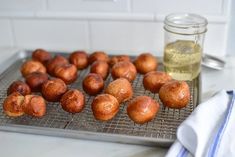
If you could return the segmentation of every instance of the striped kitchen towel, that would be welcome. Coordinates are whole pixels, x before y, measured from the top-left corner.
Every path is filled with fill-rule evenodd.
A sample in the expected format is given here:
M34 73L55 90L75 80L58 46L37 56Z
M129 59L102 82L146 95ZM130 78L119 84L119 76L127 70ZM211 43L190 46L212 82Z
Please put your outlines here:
M200 104L184 122L178 127L177 132L177 139L171 147L167 153L166 157L193 157L191 156L200 157L235 157L235 90L229 91L222 90L215 95L207 101Z

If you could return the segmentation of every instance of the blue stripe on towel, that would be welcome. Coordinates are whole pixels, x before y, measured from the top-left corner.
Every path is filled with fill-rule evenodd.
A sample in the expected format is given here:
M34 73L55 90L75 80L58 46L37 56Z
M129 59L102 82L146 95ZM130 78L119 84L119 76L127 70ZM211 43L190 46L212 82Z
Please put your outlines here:
M208 155L208 157L214 157L216 154L218 150L221 140L227 125L230 118L231 112L233 108L235 99L235 95L234 91L228 91L227 93L230 95L232 95L232 99L229 105L229 107L226 113L225 118L223 122L221 127L219 129L215 137L215 139L210 148Z
M184 150L181 157L186 157L188 153L187 149L184 148Z
M186 157L186 156L188 153L187 149L183 146L182 146L178 155L176 156L179 157Z

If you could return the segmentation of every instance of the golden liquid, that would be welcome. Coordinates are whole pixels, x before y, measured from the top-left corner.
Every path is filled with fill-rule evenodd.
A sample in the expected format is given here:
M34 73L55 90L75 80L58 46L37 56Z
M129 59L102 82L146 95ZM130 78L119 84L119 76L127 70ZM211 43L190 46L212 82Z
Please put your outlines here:
M164 66L164 70L175 79L178 80L191 80L195 78L199 75L201 67L201 60L202 50L201 46L194 42L195 41L189 41L179 40L177 41L166 45L164 52L164 57L163 62Z

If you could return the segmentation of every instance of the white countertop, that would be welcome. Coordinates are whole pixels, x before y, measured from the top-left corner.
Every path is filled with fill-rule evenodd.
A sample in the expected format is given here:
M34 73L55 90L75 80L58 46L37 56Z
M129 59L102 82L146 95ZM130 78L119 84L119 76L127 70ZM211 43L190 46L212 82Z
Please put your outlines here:
M55 156L59 157L66 156L71 157L69 156L99 157L140 157L160 157L164 156L167 151L167 148L153 147L142 146L113 143L92 141L75 139L51 137L45 136L25 134L4 132L0 131L0 148L1 156L36 157L38 156L43 157ZM225 60L227 63L225 69L221 71L218 71L205 68L202 69L202 101L207 99L211 96L217 91L221 89L235 89L235 62L234 64L235 57L226 57ZM0 64L4 62L8 58L16 53L18 49L16 48L0 48Z

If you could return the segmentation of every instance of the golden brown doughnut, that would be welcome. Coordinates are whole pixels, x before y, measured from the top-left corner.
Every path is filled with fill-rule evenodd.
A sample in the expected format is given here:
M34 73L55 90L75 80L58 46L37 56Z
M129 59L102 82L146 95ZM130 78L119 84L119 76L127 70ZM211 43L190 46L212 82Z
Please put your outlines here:
M164 72L156 71L151 71L144 75L143 82L144 88L147 90L151 91L153 93L158 93L162 85L164 85L164 84L172 79L171 76Z
M35 49L37 50L33 51L32 55L32 59L40 62L44 64L45 64L50 60L51 60L52 57L50 53L45 50L41 49Z
M22 104L24 100L24 95L23 97L20 93L16 92L14 92L11 94L4 100L3 105L3 109L6 114L11 117L17 117L23 115L24 113L23 109Z
M93 73L100 74L104 80L106 79L109 73L109 66L107 62L103 61L96 61L91 65L90 72Z
M89 64L91 64L96 61L98 60L107 62L108 63L109 62L109 58L107 54L105 52L101 51L97 51L93 53L89 56Z
M109 63L111 67L115 64L122 61L127 61L131 62L131 60L129 56L127 55L116 55L118 56L114 56L110 59Z
M91 106L92 106L92 109L94 117L98 120L105 121L107 121L111 119L118 113L119 109L119 104L116 98L111 95L107 94L101 94L94 98L94 99Z
M159 104L159 103L154 100L150 97L146 96L139 96L135 98L128 104L127 109L127 113L131 120L132 119L135 123L142 124L151 121L156 115L159 110L160 105Z
M153 71L157 70L158 63L157 58L152 55L153 54L147 53L142 53L144 54L140 54L136 59L134 62L135 65L138 72L142 74L145 74L151 71Z
M159 97L163 104L168 107L170 108L174 108L179 109L185 107L189 103L190 99L190 91L189 87L187 83L183 81L172 81L165 83L160 89L159 93Z
M44 98L48 101L53 102L55 102L59 101L63 94L67 91L67 87L63 80L62 80L58 78L54 78L56 79L47 80L44 84L43 82L42 89L42 94Z
M37 117L41 117L45 115L46 113L46 103L44 99L43 98L43 97L36 95L26 95L24 99L23 104L22 103L24 113L31 116Z
M18 81L14 81L9 87L7 91L7 95L9 95L14 92L17 92L23 95L24 96L31 93L31 90L29 86L25 83L21 81L17 80Z
M69 57L69 60L71 64L73 64L78 68L76 69L82 70L80 69L85 69L88 65L88 54L84 51L77 51L73 52Z
M104 86L104 82L102 78L99 74L93 73L88 74L84 79L83 82L83 88L86 93L90 95L95 95L99 93L103 90Z
M131 82L136 78L137 72L135 66L130 62L126 61L122 61L117 63L112 67L111 74L113 78L114 79L121 78L125 78L129 81Z
M54 71L54 75L59 78L63 80L66 84L70 84L75 81L76 81L78 73L77 70L76 66L72 64L65 64L55 67Z
M42 63L37 61L31 60L27 60L29 61L24 62L22 66L21 67L21 72L24 77L25 77L29 74L35 72L37 72L46 73L46 69Z
M60 55L56 55L54 58L49 61L48 60L47 66L47 70L50 75L54 76L54 69L58 66L60 66L64 64L68 64L69 63L67 59L64 57Z
M48 80L48 75L46 73L34 72L32 73L28 75L27 75L26 79L26 83L29 85L32 90L32 91L37 92L41 91L42 84Z
M118 101L120 103L124 102L132 98L133 94L133 92L132 87L130 83L127 79L123 78L118 78L120 79L117 79L113 81L109 84L105 90L105 93L108 94L113 95Z
M85 96L80 91L75 89L70 89L72 90L68 90L62 97L60 101L61 103L61 105L63 109L64 110L71 113L78 113L82 111L85 105Z

